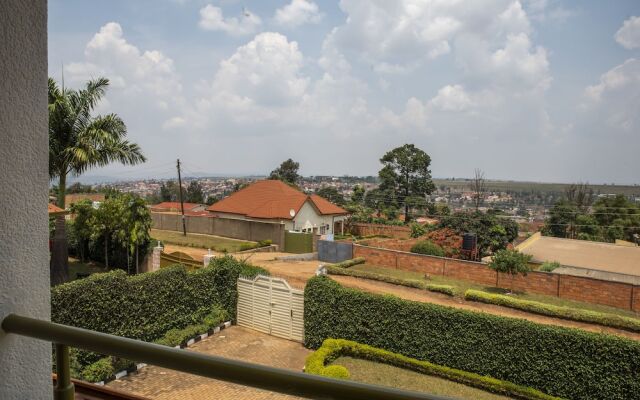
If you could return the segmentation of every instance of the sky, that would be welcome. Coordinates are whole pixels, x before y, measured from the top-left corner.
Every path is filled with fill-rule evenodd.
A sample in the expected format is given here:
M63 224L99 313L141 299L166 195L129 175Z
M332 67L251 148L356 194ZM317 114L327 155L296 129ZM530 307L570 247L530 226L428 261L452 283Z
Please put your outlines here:
M410 142L430 154L433 177L470 177L476 167L483 170L488 179L640 184L640 3L636 0L480 0L343 0L338 2L314 0L212 1L190 0L135 0L125 1L49 0L49 74L69 87L80 88L90 79L105 76L111 81L107 94L96 110L97 114L116 113L127 123L129 139L139 144L149 161L137 167L110 166L85 173L86 177L159 178L175 176L175 160L180 157L186 174L248 175L267 174L287 157L299 162L302 175L377 175L384 152Z

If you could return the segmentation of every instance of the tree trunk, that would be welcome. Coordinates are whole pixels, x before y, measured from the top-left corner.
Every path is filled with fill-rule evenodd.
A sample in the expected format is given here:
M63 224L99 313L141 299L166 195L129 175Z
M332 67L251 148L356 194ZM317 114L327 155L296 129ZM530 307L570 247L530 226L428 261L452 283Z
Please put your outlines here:
M109 268L108 257L108 233L105 233L105 267L108 271Z
M52 252L50 262L50 279L51 285L55 285L63 283L67 281L69 277L68 266L68 251L65 224L65 215L58 215L56 219L54 236L52 244ZM58 206L65 210L66 177L66 174L62 174L59 179L58 196Z
M135 252L136 258L136 275L139 274L139 264L138 249L138 245L136 242L136 248Z

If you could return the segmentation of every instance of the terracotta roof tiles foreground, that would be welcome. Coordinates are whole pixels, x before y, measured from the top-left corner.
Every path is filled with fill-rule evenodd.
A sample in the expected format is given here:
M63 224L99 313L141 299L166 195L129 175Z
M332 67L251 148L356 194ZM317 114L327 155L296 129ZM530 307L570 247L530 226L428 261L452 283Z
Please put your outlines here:
M236 192L207 208L208 211L224 213L237 214L252 218L271 219L292 219L290 212L291 208L297 214L305 202L310 201L320 215L338 215L347 214L347 211L317 195L308 195L278 180L262 180L254 183Z

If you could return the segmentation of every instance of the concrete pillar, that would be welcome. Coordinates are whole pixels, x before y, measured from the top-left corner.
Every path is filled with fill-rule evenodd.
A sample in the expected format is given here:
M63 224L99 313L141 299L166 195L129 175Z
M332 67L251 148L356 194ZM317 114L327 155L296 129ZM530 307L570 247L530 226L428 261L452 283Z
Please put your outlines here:
M203 266L206 267L207 267L212 259L216 257L215 256L212 252L211 249L208 249L208 254L204 255L203 258Z
M0 224L2 231L0 238L0 319L10 313L47 320L50 318L50 296L47 205L48 199L48 123L47 98L47 0L1 0L0 5L0 100L0 203ZM2 371L0 382L0 400L47 399L52 397L51 362L51 343L0 332L0 364Z
M152 267L151 271L156 271L160 269L161 261L161 255L164 249L161 245L159 241L157 246L153 248L152 259Z

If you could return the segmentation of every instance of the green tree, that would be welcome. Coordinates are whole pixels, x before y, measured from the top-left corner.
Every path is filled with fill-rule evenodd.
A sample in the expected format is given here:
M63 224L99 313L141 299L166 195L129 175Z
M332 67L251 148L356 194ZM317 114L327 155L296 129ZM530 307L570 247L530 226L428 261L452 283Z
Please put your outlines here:
M91 185L84 185L79 182L75 182L75 183L71 185L66 189L66 193L68 194L83 193L94 193L96 192Z
M49 142L49 175L51 180L58 179L58 206L65 209L66 180L69 174L77 176L92 168L104 166L113 162L119 162L126 165L131 165L144 162L145 158L137 145L126 140L127 131L126 126L120 117L115 114L93 116L93 110L104 95L109 83L108 79L104 78L89 81L83 89L77 90L60 88L53 78L48 79ZM60 217L61 222L56 224L57 229L54 239L51 261L51 276L52 284L63 282L68 279L68 256L63 217Z
M86 199L74 203L71 207L71 212L74 216L72 228L77 242L77 251L81 261L84 262L86 258L86 252L91 234L91 219L95 210L93 207L91 200Z
M186 192L186 202L195 203L201 204L204 203L204 195L203 191L202 186L199 181L194 180L189 183Z
M299 167L299 163L294 161L290 158L281 163L281 165L270 173L269 179L273 179L280 180L291 185L296 185L301 178L301 177L298 173Z
M206 204L209 206L212 205L221 200L220 196L216 195L209 195L206 200Z
M522 253L515 250L498 250L493 257L491 261L488 265L491 269L501 273L507 273L511 275L511 285L510 292L513 292L513 281L515 276L519 274L526 276L531 269L529 263L532 257L531 255Z
M364 202L365 192L365 188L360 185L355 185L353 188L353 192L351 197L350 202L356 204L361 204Z
M435 187L431 179L431 172L429 168L431 161L430 157L422 150L417 148L412 144L405 144L386 153L380 160L384 167L379 171L380 185L381 190L397 194L400 201L397 205L404 205L405 219L407 223L411 221L410 209L411 205L408 199L420 197L423 198L434 191ZM388 204L395 203L394 199L388 199Z
M375 188L367 192L365 196L364 201L365 206L375 211L380 218L382 211L386 208L388 196L393 194L386 192L379 188Z
M341 206L345 205L346 202L343 194L338 191L335 187L329 186L324 186L315 193L319 196L333 203Z
M580 212L577 206L571 203L566 199L561 199L555 203L549 212L549 216L545 220L545 224L542 230L543 234L556 237L565 238L576 238L576 230L575 226L577 217Z
M457 212L440 218L439 228L451 228L459 234L463 234L468 232L475 233L477 237L477 245L480 256L484 256L505 249L518 235L518 225L510 219L500 217L495 215L479 212Z

